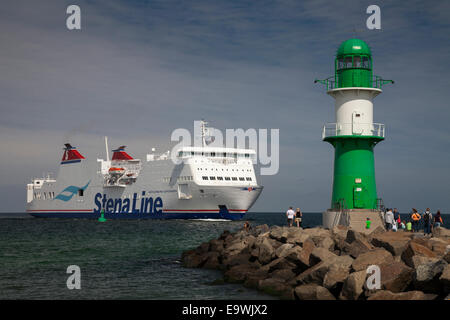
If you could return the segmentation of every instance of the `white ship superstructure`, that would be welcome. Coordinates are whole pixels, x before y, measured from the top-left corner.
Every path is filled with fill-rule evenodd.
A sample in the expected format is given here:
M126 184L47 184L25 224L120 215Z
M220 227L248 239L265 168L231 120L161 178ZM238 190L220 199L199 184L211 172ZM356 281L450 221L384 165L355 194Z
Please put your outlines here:
M178 164L172 161L170 152L159 154L153 152L146 155L145 160L135 159L126 152L124 146L114 149L111 161L107 152L106 159L86 159L70 144L65 145L63 158L57 178L34 179L32 183L27 185L27 212L36 217L76 217L97 218L103 210L106 218L166 218L195 219L202 218L225 219L241 219L254 203L264 187L258 185L253 165L256 154L254 150L231 148L210 147L204 142L201 146L187 146L179 148L176 156ZM206 136L202 135L203 143Z

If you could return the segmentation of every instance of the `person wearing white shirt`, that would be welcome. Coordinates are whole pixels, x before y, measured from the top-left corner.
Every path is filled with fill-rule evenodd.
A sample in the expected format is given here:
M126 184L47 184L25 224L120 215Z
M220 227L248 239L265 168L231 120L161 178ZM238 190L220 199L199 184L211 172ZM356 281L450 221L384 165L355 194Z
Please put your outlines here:
M288 226L291 227L292 227L294 216L295 218L295 213L292 207L289 207L289 208L286 213L287 218L288 222Z
M388 231L391 230L394 222L394 215L391 209L388 209L388 210L385 215L385 218L386 228Z

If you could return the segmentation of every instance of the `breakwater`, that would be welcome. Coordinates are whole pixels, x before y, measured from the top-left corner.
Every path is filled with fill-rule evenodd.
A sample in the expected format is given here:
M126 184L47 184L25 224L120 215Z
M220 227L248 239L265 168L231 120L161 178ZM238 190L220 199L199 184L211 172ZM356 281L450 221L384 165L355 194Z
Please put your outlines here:
M342 226L337 226L330 230L319 227L304 229L300 228L260 225L248 230L240 230L233 233L225 231L216 239L203 243L194 249L183 252L181 260L184 266L190 268L222 269L224 281L234 283L240 283L247 287L256 289L284 299L315 300L418 300L447 299L450 292L450 230L443 228L436 228L430 238L418 233L400 232L387 232L379 227L369 234L364 234ZM367 268L376 265L380 273L379 286L375 289L368 284L368 279L371 275Z

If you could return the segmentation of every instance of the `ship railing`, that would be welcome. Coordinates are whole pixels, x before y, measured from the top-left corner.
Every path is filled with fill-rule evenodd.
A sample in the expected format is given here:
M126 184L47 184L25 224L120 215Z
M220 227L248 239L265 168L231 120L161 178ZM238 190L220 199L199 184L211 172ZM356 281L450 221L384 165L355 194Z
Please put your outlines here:
M360 123L355 122L351 123L328 123L324 125L322 132L322 139L329 138L327 137L344 136L354 135L361 136L372 136L384 138L385 136L385 125L380 123Z

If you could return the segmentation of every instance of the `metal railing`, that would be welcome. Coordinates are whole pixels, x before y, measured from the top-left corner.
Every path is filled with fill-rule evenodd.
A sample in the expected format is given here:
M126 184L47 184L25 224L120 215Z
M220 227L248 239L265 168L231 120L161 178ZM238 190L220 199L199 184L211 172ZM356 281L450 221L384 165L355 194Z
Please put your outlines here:
M379 76L375 75L373 75L370 88L375 88L382 89L382 86L386 84L394 84L394 80L389 80L383 79ZM332 76L322 80L318 79L315 80L314 83L320 83L324 85L325 85L327 91L332 90L338 88L336 81L335 76ZM357 81L354 80L351 82L356 83L360 83L360 82L359 78Z
M324 125L322 132L322 140L328 137L343 136L351 135L368 136L385 137L385 125L380 123L360 123L354 122L352 123L328 123Z

